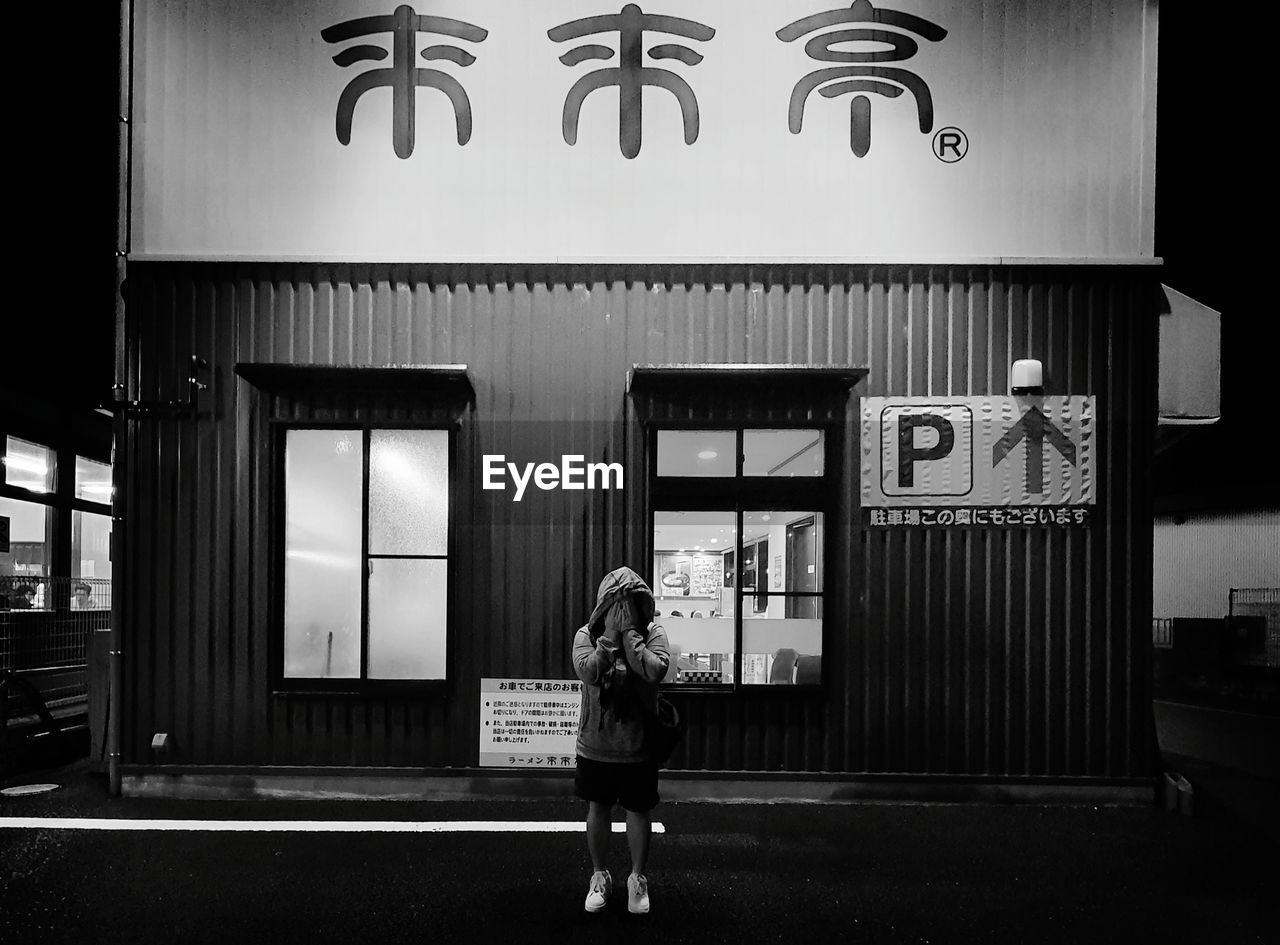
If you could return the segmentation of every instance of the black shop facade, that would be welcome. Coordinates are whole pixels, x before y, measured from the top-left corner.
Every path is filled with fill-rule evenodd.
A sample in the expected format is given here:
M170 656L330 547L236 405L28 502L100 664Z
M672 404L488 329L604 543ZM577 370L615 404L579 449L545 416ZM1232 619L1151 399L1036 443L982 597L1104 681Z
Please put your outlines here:
M1107 22L1076 23L1049 2L999 25L972 19L958 2L742 10L725 0L660 9L550 4L536 30L514 1L475 10L343 0L304 11L187 1L182 6L133 3L129 223L119 316L111 772L118 791L177 795L328 781L413 794L465 783L568 787L579 695L569 653L604 573L626 564L650 581L673 654L664 689L690 723L666 779L690 796L773 790L808 797L1025 791L1135 797L1151 790L1149 461L1156 414L1157 265L1152 250L1151 5L1117 0ZM1100 110L1085 133L1067 102L1089 83ZM1042 50L1043 74L1015 76L1008 48ZM174 80L173 61L217 63L216 81Z

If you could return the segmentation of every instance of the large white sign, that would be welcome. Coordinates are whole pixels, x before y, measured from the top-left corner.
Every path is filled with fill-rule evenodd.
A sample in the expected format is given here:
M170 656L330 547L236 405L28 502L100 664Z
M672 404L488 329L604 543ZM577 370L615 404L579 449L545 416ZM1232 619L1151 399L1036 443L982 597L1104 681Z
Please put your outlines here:
M1150 258L1153 238L1155 5L1144 0L981 2L970 0L799 1L749 4L734 0L649 0L642 6L613 0L414 0L325 0L261 3L220 0L137 0L134 30L132 253L137 257L424 261L688 260L765 259L941 261L1010 258Z

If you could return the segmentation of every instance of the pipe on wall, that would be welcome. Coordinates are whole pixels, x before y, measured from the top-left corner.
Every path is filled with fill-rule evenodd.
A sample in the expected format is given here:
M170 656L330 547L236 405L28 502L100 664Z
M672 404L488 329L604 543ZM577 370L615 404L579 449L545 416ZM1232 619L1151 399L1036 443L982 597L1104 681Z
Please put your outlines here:
M126 283L130 232L129 209L131 138L132 0L121 0L119 8L119 54L117 126L117 168L114 305L115 309L115 365L112 395L117 404L127 401L127 322ZM125 533L125 511L127 491L128 419L124 411L114 413L112 445L113 491L112 497L113 579L109 655L110 676L107 708L109 725L107 740L109 790L113 797L121 794L120 754L122 721L123 647L126 596L123 570L127 558L123 552Z

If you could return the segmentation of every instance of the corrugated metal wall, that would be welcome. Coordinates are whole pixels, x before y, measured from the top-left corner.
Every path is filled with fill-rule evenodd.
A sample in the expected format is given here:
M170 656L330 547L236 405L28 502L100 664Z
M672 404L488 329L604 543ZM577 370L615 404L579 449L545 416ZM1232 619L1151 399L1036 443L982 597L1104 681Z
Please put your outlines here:
M1230 588L1280 587L1280 509L1263 509L1250 512L1202 512L1156 518L1154 530L1154 579L1153 616L1160 617L1220 618L1228 613Z
M500 452L521 463L577 452L641 469L635 410L624 390L632 363L749 362L867 365L871 374L847 402L843 492L830 533L842 582L828 619L824 693L679 694L693 727L676 765L700 769L1127 777L1148 775L1152 760L1149 693L1151 518L1147 484L1156 406L1156 311L1153 280L1143 270L1092 268L802 267L432 267L151 263L130 269L131 397L178 397L189 353L209 359L212 379L194 418L132 420L124 761L145 764L152 731L175 734L175 763L469 766L476 761L480 677L570 677L570 640L603 573L644 547L643 484L633 477L626 492L530 492L521 503L478 487L479 454ZM272 695L268 672L268 493L264 491L263 416L252 387L233 373L237 361L335 364L467 363L477 396L460 441L456 622L452 695L412 699ZM1023 355L1043 359L1050 391L1099 397L1099 521L1088 530L864 532L857 516L857 397L862 394L928 395L1006 393L1008 365Z

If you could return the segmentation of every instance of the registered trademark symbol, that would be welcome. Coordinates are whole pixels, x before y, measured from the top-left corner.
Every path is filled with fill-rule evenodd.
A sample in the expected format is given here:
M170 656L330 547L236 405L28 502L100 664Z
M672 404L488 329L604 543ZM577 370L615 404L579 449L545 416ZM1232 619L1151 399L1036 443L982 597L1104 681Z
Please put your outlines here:
M962 130L953 126L948 126L938 131L934 136L932 142L933 152L937 158L945 163L955 163L963 159L967 153L969 146L968 138Z

